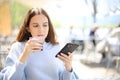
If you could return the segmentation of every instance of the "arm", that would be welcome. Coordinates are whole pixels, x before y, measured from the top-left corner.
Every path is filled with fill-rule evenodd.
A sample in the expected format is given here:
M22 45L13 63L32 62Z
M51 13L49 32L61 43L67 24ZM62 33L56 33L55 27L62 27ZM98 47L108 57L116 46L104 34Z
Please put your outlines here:
M69 72L65 70L60 74L60 80L79 80L79 78L77 74L73 71L71 72Z
M6 63L6 67L1 71L2 75L2 80L26 80L26 77L25 74L26 76L25 72L26 60L33 49L36 48L40 50L42 49L42 45L37 42L35 41L37 40L31 40L33 39L29 40L24 44L24 42L17 42L13 44L9 53L7 57Z
M67 53L70 54L68 56L66 55L61 53L61 55L58 55L58 58L64 62L64 66L63 64L64 68L64 69L60 75L60 80L77 80L78 78L78 76L76 74L73 70L72 65L72 59L73 55L71 53Z
M20 63L18 60L18 59L20 52L20 48L21 48L18 43L14 43L16 44L13 44L9 53L7 57L6 62L5 68L1 71L0 76L0 80L2 79L3 80L25 80L25 74L24 67L25 69L25 64Z

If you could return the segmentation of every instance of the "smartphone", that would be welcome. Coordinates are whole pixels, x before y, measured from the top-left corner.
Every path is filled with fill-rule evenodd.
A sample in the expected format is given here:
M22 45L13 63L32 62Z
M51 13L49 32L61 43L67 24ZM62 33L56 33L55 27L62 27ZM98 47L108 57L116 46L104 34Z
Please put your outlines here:
M76 48L80 45L72 43L67 43L57 54L55 57L57 57L58 54L63 53L67 55L68 55L68 52L72 52L71 53L76 49L78 49Z

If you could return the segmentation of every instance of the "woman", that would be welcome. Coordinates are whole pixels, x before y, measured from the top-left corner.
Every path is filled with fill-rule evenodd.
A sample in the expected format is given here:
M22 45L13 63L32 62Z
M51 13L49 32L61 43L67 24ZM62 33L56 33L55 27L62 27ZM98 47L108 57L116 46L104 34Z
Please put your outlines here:
M70 52L69 55L70 56L67 56L61 53L61 55L58 55L57 58L55 56L60 49L60 47L57 41L56 40L55 33L52 24L48 15L43 9L35 8L33 8L29 10L26 16L18 34L16 41L12 46L10 50L6 60L6 64L5 68L1 71L0 78L0 80L75 80L75 76L73 71L72 68L72 56ZM28 38L32 37L36 37L37 35L37 37L42 36L44 40L44 42L43 44L39 44L38 40L34 38L30 39ZM40 50L38 51L33 51L35 50Z

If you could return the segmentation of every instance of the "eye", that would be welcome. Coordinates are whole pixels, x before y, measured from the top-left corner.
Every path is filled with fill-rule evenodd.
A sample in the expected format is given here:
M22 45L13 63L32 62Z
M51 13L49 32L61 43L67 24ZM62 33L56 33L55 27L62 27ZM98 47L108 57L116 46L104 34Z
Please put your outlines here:
M43 25L43 27L48 27L48 22L44 22Z
M39 25L33 25L33 27L39 27Z
M47 27L49 25L45 24L44 23L43 27Z
M44 26L42 27L48 27L48 23L46 23L42 25Z

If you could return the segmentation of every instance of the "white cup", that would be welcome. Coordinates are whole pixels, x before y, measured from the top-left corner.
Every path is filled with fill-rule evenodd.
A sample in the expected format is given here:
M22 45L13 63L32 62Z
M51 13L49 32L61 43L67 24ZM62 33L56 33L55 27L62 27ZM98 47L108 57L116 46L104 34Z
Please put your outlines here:
M28 38L34 40L37 42L41 44L45 43L44 42L44 40L43 36L36 36ZM35 52L37 51L41 51L38 49L33 50L35 49L31 50ZM42 48L41 50L43 50Z

